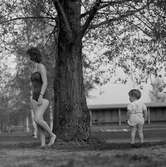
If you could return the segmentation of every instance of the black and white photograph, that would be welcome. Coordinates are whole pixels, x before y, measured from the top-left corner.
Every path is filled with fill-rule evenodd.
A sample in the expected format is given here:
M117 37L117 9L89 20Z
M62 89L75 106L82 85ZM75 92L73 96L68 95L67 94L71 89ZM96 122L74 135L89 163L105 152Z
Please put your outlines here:
M166 162L166 0L0 0L0 167L166 167Z

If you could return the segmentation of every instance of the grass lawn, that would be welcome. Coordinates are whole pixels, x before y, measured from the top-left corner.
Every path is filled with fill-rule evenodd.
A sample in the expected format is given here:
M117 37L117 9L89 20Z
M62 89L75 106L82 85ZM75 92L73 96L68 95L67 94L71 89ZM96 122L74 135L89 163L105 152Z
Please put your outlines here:
M166 167L166 143L146 143L143 147L139 148L131 148L129 144L123 144L125 143L120 144L114 143L116 144L93 143L86 145L81 146L74 143L65 143L58 140L53 148L41 149L39 147L39 143L23 143L23 140L21 144L8 144L4 146L0 144L0 167Z
M103 132L99 131L95 132L91 135L91 139L89 143L82 143L82 144L70 142L69 143L58 140L52 148L41 149L39 146L40 145L39 140L33 139L31 135L23 134L17 134L15 133L11 135L0 135L0 167L166 167L166 136L165 129L161 130L156 129L152 132L147 130L145 134L147 141L142 147L138 148L131 148L130 144L128 143L129 139L129 133L125 132L120 132L116 133L110 132ZM127 138L127 142L118 142L117 139L121 139L125 141ZM151 140L153 139L160 139L158 140Z

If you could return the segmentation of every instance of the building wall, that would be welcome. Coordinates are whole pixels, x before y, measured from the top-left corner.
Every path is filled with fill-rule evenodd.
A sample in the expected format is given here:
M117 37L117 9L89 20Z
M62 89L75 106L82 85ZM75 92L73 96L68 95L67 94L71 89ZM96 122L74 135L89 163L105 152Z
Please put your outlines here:
M93 106L89 106L89 108L91 112L92 118L91 117L92 124L98 124L109 123L118 124L120 125L126 122L127 120L127 109L126 104L120 104L118 105L109 105L105 106L100 105L100 106L95 105ZM166 104L154 104L149 103L148 105L147 103L148 115L148 123L165 121L166 123Z

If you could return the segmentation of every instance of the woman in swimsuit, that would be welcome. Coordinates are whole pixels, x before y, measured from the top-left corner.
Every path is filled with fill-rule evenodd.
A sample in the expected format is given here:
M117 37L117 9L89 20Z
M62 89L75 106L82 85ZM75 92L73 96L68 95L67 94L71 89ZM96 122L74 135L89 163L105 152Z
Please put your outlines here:
M56 136L51 130L47 123L43 118L43 116L48 107L49 103L48 99L46 98L47 80L47 72L45 67L41 62L41 56L40 52L37 48L33 47L29 49L28 49L27 53L29 56L31 61L32 61L33 71L31 75L32 91L32 96L31 101L34 114L34 119L37 125L38 129L40 135L41 147L45 147L45 140L46 136L45 132L47 132L50 136L50 142L48 143L48 147L49 146L53 145L56 138Z

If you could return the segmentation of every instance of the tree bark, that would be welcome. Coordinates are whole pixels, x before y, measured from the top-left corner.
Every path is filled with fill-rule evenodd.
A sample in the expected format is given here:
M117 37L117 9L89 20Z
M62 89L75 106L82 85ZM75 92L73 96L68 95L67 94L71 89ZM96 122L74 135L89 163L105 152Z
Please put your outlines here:
M67 34L65 23L61 14L58 12L59 23L58 27L59 31L58 36L58 55L56 56L55 79L54 86L55 100L54 123L53 131L57 133L60 138L67 140L77 140L81 141L83 140L87 140L89 136L90 122L90 116L86 101L83 81L82 58L82 41L80 31L81 31L80 14L81 9L80 0L67 0L63 1L59 1L63 9L66 16L72 32L72 34ZM72 39L67 37L72 37Z

